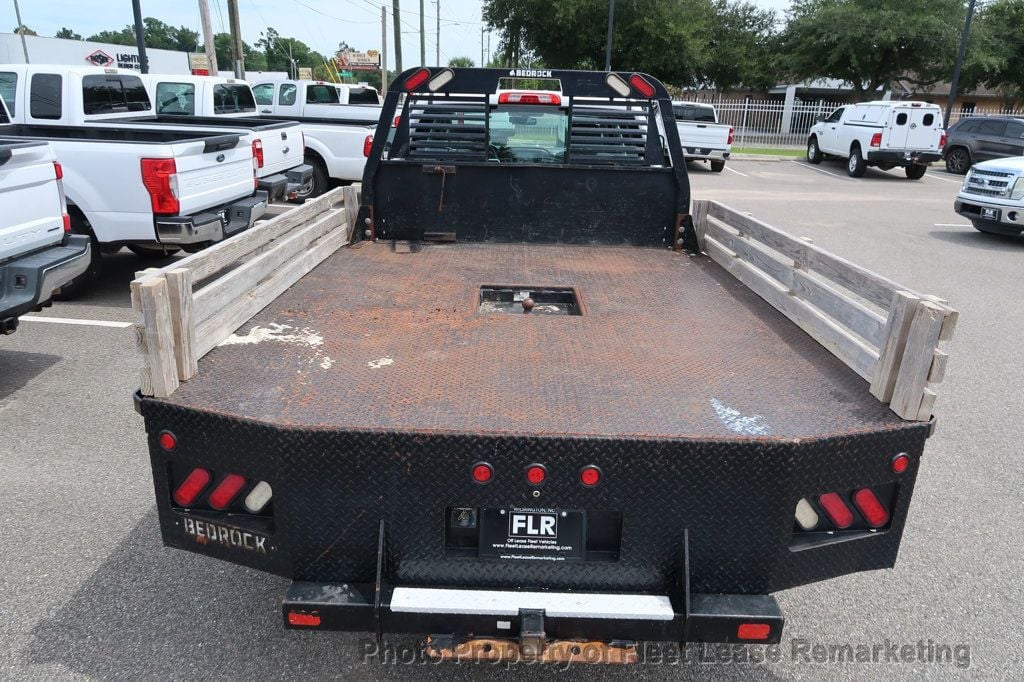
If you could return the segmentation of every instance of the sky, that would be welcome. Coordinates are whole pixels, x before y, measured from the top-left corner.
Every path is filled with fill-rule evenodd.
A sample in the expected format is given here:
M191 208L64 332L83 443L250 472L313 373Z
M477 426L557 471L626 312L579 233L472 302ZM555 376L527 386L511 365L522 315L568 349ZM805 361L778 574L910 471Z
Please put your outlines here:
M394 69L394 49L391 0L238 0L243 39L252 45L269 24L284 36L297 38L324 54L333 53L341 40L360 50L381 49L381 4L388 6L388 65ZM23 23L43 36L51 36L65 25L85 37L106 29L118 29L132 22L132 0L19 0ZM479 65L481 54L481 0L436 0L440 5L441 32L440 55L443 63L456 56L468 56ZM427 36L426 57L428 65L434 65L436 54L435 32L438 14L434 0L401 0L403 66L419 64L419 3L423 2ZM197 0L141 0L143 15L155 17L174 26L183 25L201 31ZM214 32L228 32L228 17L226 0L208 0ZM17 26L13 0L0 0L0 32L8 32ZM789 5L789 0L753 0L757 5L782 11ZM490 52L497 51L497 34L490 36ZM483 46L486 53L487 36Z

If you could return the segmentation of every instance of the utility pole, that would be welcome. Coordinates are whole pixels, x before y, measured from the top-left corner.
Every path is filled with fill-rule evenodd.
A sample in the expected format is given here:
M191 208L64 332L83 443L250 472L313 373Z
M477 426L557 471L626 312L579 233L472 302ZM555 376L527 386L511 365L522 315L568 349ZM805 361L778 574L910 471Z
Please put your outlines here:
M441 67L440 52L440 0L435 0L436 26L436 65Z
M420 65L425 67L425 31L424 8L424 0L419 0L419 8L420 48Z
M19 33L22 45L26 64L29 64L30 62L26 39L24 29L25 28L22 22L18 0L14 0L14 5L18 27L18 33Z
M214 76L218 76L218 64L217 64L215 43L207 0L200 0L198 1L204 38L204 46L207 57L209 63L210 75Z
M948 129L950 117L956 96L961 70L965 55L970 33L970 29L975 8L975 0L969 0L965 22L962 33L960 45L952 79L950 86L950 90L944 114L944 128Z
M484 66L484 41L485 29L482 25L481 30L481 66Z
M490 31L487 31L487 38L486 59L488 60L481 64L481 67L486 67L489 61L491 52L490 42L491 35Z
M606 58L605 67L606 71L611 71L611 56L613 33L613 24L614 18L615 0L609 0L608 21L608 27L606 47Z
M393 0L393 15L394 37L395 48L396 74L401 73L403 69L402 62L402 46L401 27L400 4L400 0Z
M132 5L133 5L134 25L137 46L139 54L140 72L146 74L149 72L148 65L148 60L145 47L144 27L140 3L140 0L133 0Z
M238 11L238 0L227 0L229 16L229 22L233 48L234 66L235 78L243 79L245 75L243 44L240 31L240 21Z
M386 8L383 4L381 7L382 17L382 21L381 25L382 31L381 69L381 92L385 93L388 88L387 51L387 47L386 43L387 37L387 30L386 23L387 19Z

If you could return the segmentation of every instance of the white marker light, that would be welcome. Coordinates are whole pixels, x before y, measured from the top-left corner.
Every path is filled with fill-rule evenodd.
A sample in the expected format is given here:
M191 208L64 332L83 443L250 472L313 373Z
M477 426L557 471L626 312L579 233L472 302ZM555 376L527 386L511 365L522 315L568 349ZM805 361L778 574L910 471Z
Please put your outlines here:
M806 531L813 530L819 523L819 516L809 502L805 499L801 499L797 504L795 514L796 521L801 528Z
M428 89L432 91L436 91L449 83L454 77L454 72L450 69L445 69L430 79L427 85Z
M615 73L609 73L606 77L606 84L620 96L625 97L629 95L631 91L631 88L629 84Z
M244 506L247 511L251 513L258 513L263 510L270 501L272 497L272 488L267 482L261 481L250 491L244 500Z

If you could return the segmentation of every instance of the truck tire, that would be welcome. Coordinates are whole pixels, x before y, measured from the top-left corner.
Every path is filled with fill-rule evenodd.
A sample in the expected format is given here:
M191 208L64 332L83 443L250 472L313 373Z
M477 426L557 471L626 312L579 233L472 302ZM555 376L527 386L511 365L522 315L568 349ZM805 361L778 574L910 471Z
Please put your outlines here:
M969 150L963 147L955 147L947 152L945 160L945 167L948 173L963 175L971 168L971 156Z
M710 170L716 173L720 173L724 170L725 166L725 161L710 160Z
M129 244L127 248L140 258L149 259L159 259L171 256L178 253L180 249L176 247L153 246L133 244Z
M808 141L806 153L806 160L811 164L819 164L823 159L823 155L818 145L816 136L811 136Z
M927 166L922 164L913 164L904 168L907 179L916 180L923 178L927 170Z
M314 198L324 193L329 189L330 183L330 179L325 168L321 162L313 158L307 157L305 162L311 165L313 169L312 177L310 181L303 185L297 192L298 199L303 200Z
M89 267L85 272L62 286L57 294L53 296L53 300L70 300L77 297L95 285L102 271L102 249L95 236L91 231L86 220L79 213L71 211L71 233L76 234L86 234L90 236L91 246Z
M854 145L851 149L847 167L849 177L862 177L866 171L867 165L864 159L859 145Z

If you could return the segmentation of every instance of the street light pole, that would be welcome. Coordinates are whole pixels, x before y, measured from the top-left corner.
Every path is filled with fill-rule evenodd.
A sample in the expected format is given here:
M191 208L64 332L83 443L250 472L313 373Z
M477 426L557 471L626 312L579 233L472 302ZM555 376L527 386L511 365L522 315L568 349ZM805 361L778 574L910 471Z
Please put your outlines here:
M133 0L132 4L133 6L134 24L137 47L139 54L140 69L141 73L145 74L149 73L148 60L145 47L144 28L140 3L140 0Z
M611 71L611 54L613 34L613 24L614 18L615 0L609 0L608 21L608 28L606 48L606 56L605 67L606 71Z
M970 29L975 8L975 0L969 0L965 22L963 30L958 54L950 87L950 90L944 115L944 128L948 129L949 125L949 121L956 96L962 67L970 34Z
M14 5L18 27L18 31L23 49L26 64L30 63L29 55L27 47L27 43L25 35L24 26L22 22L18 0L14 0Z

